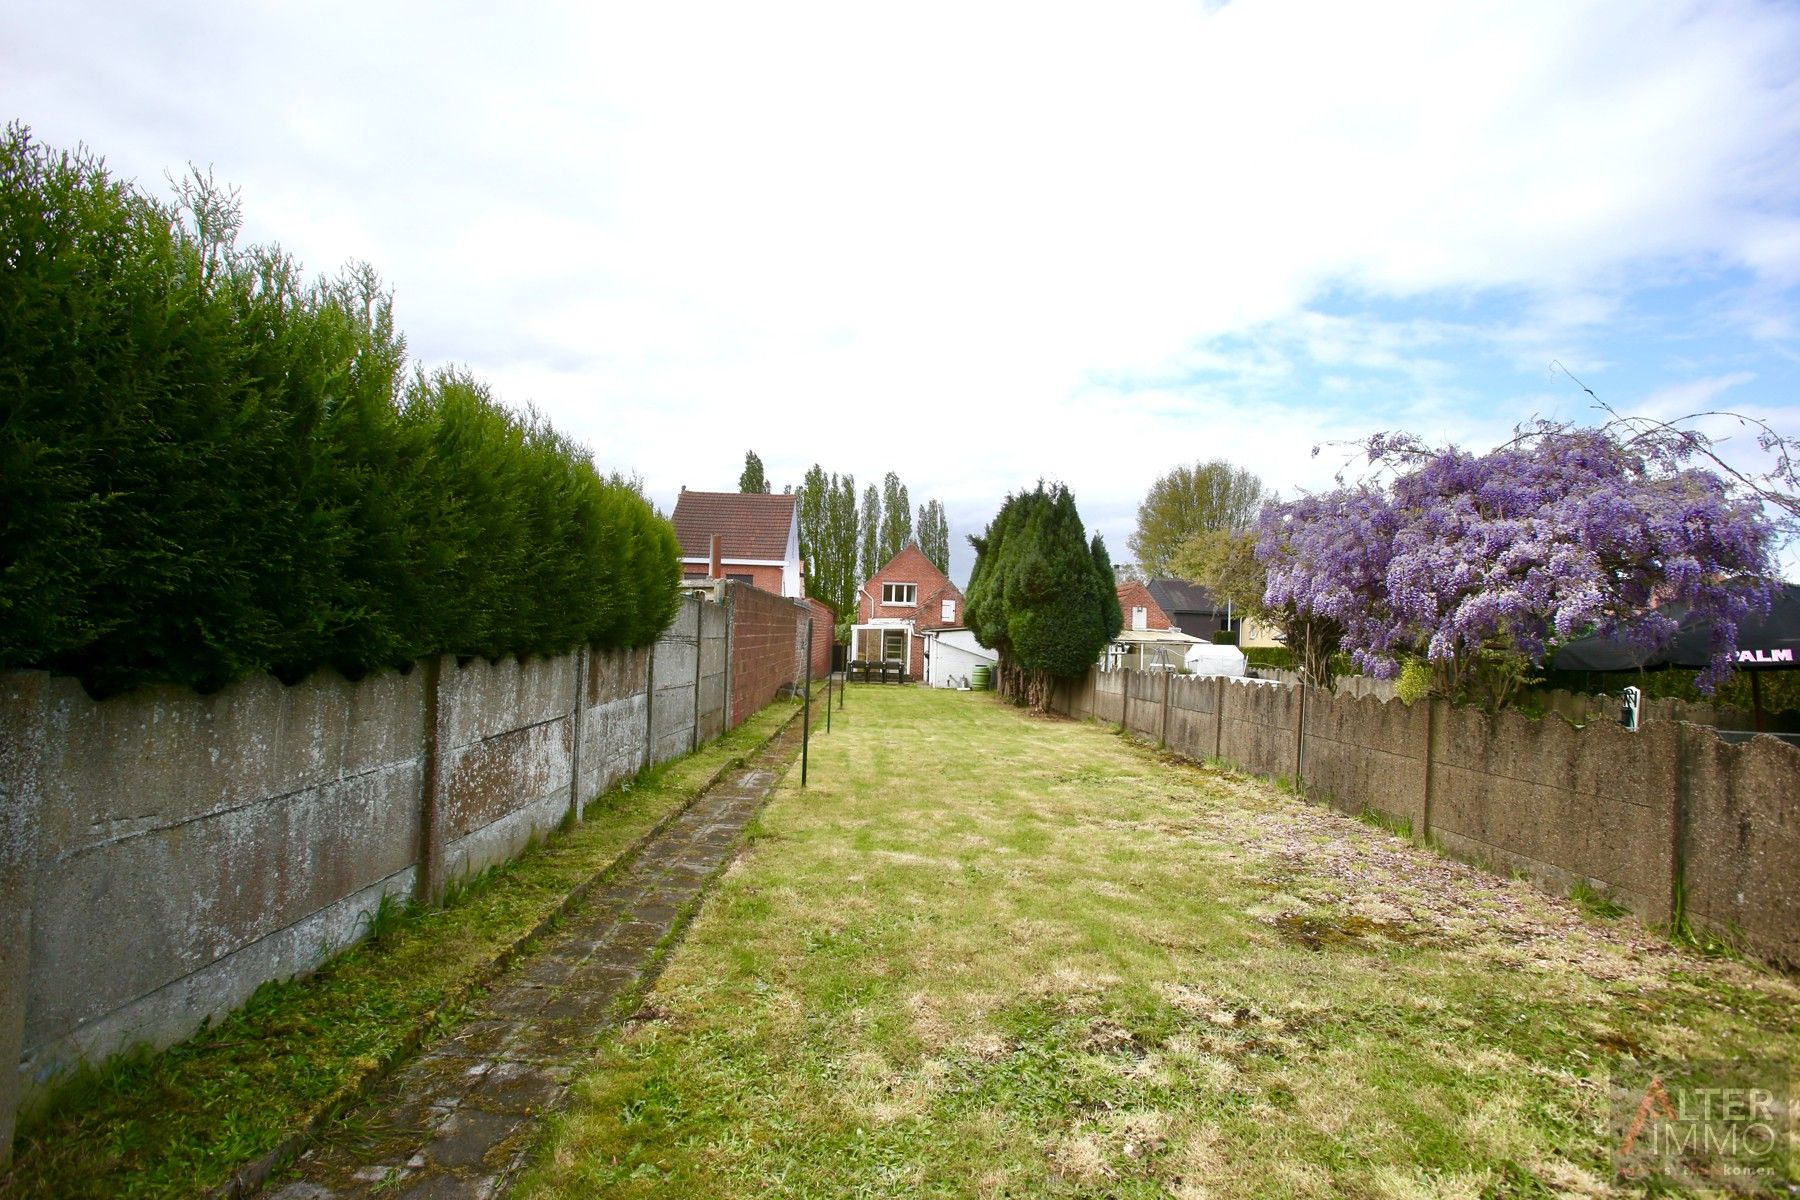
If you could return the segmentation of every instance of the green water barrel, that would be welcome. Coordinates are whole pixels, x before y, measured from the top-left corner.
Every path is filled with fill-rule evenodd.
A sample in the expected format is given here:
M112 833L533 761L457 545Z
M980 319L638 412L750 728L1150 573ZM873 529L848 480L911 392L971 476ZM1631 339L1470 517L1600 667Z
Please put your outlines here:
M978 664L971 670L970 685L973 690L990 690L991 667L985 664Z

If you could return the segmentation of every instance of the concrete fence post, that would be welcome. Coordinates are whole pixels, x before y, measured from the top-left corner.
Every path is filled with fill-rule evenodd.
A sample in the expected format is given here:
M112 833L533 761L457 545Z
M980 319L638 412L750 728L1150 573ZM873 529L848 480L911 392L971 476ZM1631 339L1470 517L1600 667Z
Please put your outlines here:
M645 744L643 763L645 770L654 765L655 742L654 731L655 685L655 673L654 668L657 648L660 643L660 639L647 648Z
M1296 794L1302 794L1304 790L1303 773L1304 730L1308 685L1303 678L1296 686L1297 690L1295 724L1293 781Z
M701 741L702 712L701 699L704 653L705 602L697 599L693 601L695 612L695 667L693 681L693 728L690 743L690 752L698 749Z
M581 792L581 758L586 709L590 699L587 688L591 647L584 643L574 653L575 680L573 705L571 713L571 774L569 810L572 821L579 823L583 816L583 798Z
M1434 766L1437 755L1444 702L1436 698L1426 699L1427 709L1427 725L1424 760L1424 784L1423 788L1420 838L1429 840L1431 834L1434 794Z
M1224 707L1227 685L1225 676L1215 676L1215 696L1214 700L1215 720L1215 731L1213 753L1215 759L1222 758L1222 734L1224 719Z
M424 673L424 705L419 837L415 882L415 898L426 904L435 903L443 893L445 861L445 801L442 762L442 708L440 697L444 656L433 656L420 665Z
M1686 928L1687 918L1686 907L1688 846L1694 787L1694 742L1696 738L1715 736L1690 723L1676 723L1675 764L1676 786L1672 800L1672 833L1669 859L1668 920L1671 928L1678 931Z
M0 1170L10 1162L21 1084L20 1063L28 1002L33 909L38 862L42 796L41 775L48 721L50 675L42 671L18 671L0 676Z
M1166 747L1173 671L1163 674L1164 683L1161 702L1161 710L1159 726L1159 745Z

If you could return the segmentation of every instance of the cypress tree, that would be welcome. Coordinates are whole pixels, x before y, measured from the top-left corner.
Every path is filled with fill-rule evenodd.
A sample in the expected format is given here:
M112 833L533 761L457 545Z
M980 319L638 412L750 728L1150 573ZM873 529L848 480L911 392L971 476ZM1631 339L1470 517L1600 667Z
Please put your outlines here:
M1011 495L982 536L970 538L978 554L967 594L966 620L982 644L999 652L1000 690L1012 699L1040 713L1046 708L1053 680L1085 673L1122 626L1108 555L1098 538L1088 541L1071 492L1058 483L1047 488L1041 481L1033 492Z

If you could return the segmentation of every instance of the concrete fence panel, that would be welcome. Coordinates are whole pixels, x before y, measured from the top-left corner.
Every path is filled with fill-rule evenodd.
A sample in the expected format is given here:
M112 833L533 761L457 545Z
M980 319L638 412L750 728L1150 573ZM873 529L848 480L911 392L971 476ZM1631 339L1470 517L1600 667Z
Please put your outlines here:
M1599 886L1652 922L1669 920L1680 734L1666 723L1633 735L1617 725L1596 724L1580 731L1556 716L1534 721L1514 712L1490 714L1444 706L1433 768L1430 832L1456 853L1522 871L1560 891L1582 879Z
M1121 670L1093 672L1094 683L1093 694L1093 715L1096 719L1114 724L1122 724L1125 716L1125 697L1126 677L1131 673Z
M1174 751L1196 761L1217 753L1241 769L1275 777L1299 774L1309 793L1354 813L1366 806L1406 821L1458 857L1524 872L1557 892L1583 882L1621 900L1651 924L1668 923L1680 914L1696 926L1726 935L1754 953L1784 963L1800 961L1800 749L1768 737L1730 744L1702 726L1655 719L1633 734L1617 724L1610 699L1567 696L1557 706L1589 721L1580 728L1557 714L1535 721L1513 711L1496 716L1439 702L1412 704L1286 686L1196 678L1166 681L1149 674L1095 669L1084 683L1055 693L1060 709L1157 735ZM1716 710L1670 702L1667 711L1713 717Z
M700 656L699 636L700 622L699 602L690 598L683 603L670 627L655 646L655 660L652 672L654 687L650 725L654 738L650 762L655 764L665 763L693 749Z
M1167 674L1153 672L1121 671L1127 700L1125 707L1125 725L1132 731L1159 741L1161 736L1163 688L1167 685Z
M384 896L436 895L446 880L508 858L615 782L717 735L727 724L728 690L742 706L736 724L792 679L805 606L739 586L733 598L752 626L741 643L725 606L689 598L655 648L497 661L438 659L353 681L322 671L290 687L261 676L206 695L156 686L95 702L73 680L38 672L0 673L0 1062L17 1062L17 1072L0 1071L0 1146L8 1146L18 1103L75 1063L98 1060L135 1043L170 1044L243 1001L262 982L308 971L362 933ZM734 674L752 685L739 695Z
M1300 699L1300 688L1230 680L1226 682L1223 691L1221 733L1221 756L1248 771L1273 777L1293 777L1295 773Z
M1217 713L1218 686L1215 679L1186 675L1173 678L1169 686L1165 743L1171 751L1194 761L1202 761L1216 753Z
M163 1043L183 1036L212 1013L237 1005L262 981L312 968L323 950L346 943L385 893L408 896L418 849L423 671L351 682L326 671L287 688L269 676L246 680L205 697L176 688L146 688L96 703L71 679L46 677L40 808L45 817L36 858L28 1004L21 1059L31 1082L138 1041Z
M446 879L458 878L515 856L532 837L554 828L567 812L574 743L574 697L579 664L574 654L554 658L504 659L494 663L481 658L443 666L439 684L439 728L437 747L444 789L443 828Z
M583 804L646 766L644 738L647 704L645 690L653 648L590 654L587 659L580 764L579 802Z
M1430 735L1431 707L1384 702L1372 697L1341 696L1315 689L1307 692L1301 775L1309 793L1328 800L1336 807L1355 815L1366 806L1410 823L1415 831L1423 831L1426 821L1427 748Z
M1685 727L1684 824L1680 859L1686 918L1696 926L1740 941L1758 953L1791 965L1800 965L1800 750L1765 737L1733 745L1696 726Z
M701 606L702 630L700 680L698 743L705 743L720 735L726 727L727 711L727 673L729 653L729 627L728 614L722 605L709 604Z

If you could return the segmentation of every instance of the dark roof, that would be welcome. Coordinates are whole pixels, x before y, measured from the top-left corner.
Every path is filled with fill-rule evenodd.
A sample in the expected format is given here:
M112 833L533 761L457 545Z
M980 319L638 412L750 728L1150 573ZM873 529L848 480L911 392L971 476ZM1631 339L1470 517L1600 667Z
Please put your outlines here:
M1163 611L1172 618L1178 613L1199 613L1210 614L1220 611L1221 607L1204 587L1189 582L1172 578L1150 579L1146 586L1152 597Z
M721 551L723 559L783 560L786 556L798 497L792 494L723 493L684 491L678 497L672 520L683 558L709 558L711 534L722 534Z

